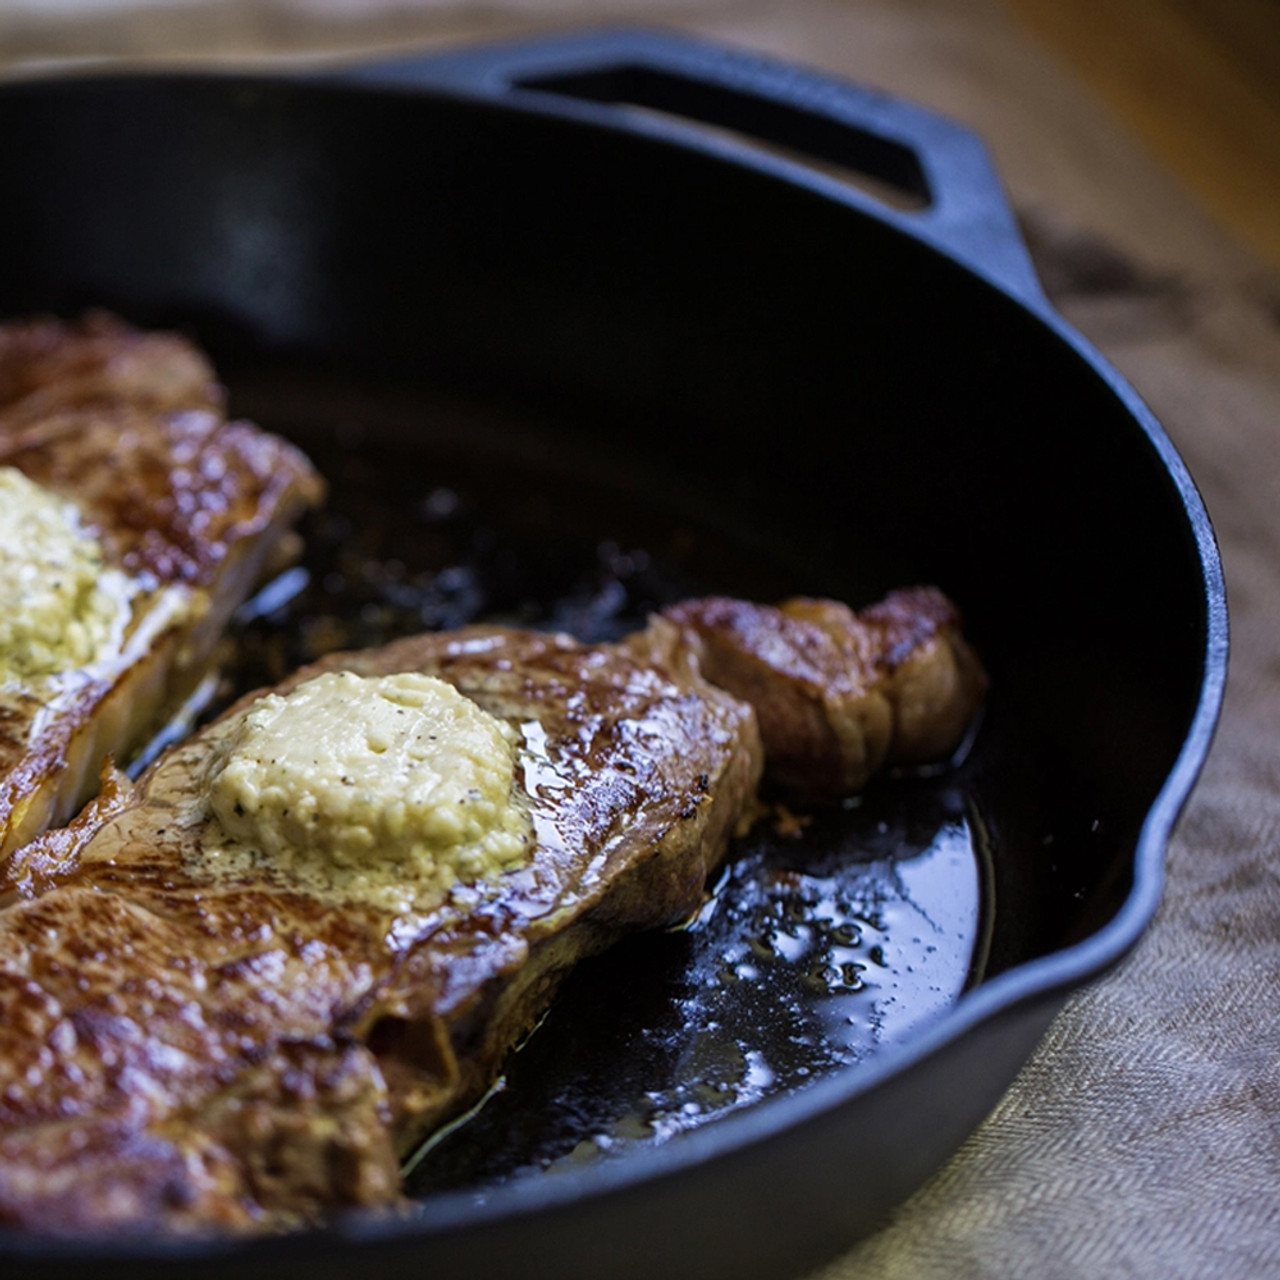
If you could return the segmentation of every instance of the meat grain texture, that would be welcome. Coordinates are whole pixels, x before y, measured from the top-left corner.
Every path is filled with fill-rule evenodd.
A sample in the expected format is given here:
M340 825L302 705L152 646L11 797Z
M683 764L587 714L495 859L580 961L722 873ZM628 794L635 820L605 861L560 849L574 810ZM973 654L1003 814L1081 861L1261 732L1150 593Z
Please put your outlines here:
M204 353L178 334L141 332L101 312L74 323L44 317L0 324L0 466L11 467L71 504L101 543L106 567L122 571L137 586L122 649L87 668L21 687L0 688L0 856L75 812L96 787L99 767L108 754L122 760L165 722L203 676L231 613L262 577L297 548L291 526L324 493L321 480L297 448L247 422L227 420L224 393Z
M804 794L838 794L884 764L953 752L979 704L985 680L945 599L930 589L902 593L860 617L841 607L801 601L779 610L714 599L685 603L618 645L585 646L566 636L483 627L405 639L380 650L332 656L290 678L282 691L325 669L372 675L412 670L438 675L524 735L518 776L530 800L535 836L531 861L416 912L393 914L356 901L336 904L262 867L228 882L200 858L211 824L199 778L228 717L166 753L135 785L109 770L100 794L73 823L23 847L0 873L0 1219L39 1232L266 1230L308 1224L339 1208L396 1204L399 1160L432 1130L474 1103L495 1078L504 1056L540 1016L569 967L630 931L679 923L703 903L707 878L752 810L759 780L776 753L782 782L801 781Z

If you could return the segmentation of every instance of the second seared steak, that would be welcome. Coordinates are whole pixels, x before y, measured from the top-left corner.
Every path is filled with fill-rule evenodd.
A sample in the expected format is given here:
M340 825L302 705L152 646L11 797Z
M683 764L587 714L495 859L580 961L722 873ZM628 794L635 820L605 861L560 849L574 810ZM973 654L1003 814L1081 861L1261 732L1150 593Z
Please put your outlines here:
M758 628L724 626L725 602L690 602L618 645L585 646L567 637L486 627L414 637L375 651L334 656L290 678L284 692L327 670L369 676L411 671L436 675L512 728L533 834L530 860L407 909L326 898L270 860L229 876L215 868L205 768L249 701L160 759L135 786L109 773L102 793L68 829L49 833L18 852L0 874L0 1220L40 1231L266 1229L312 1221L335 1207L394 1203L399 1194L398 1160L424 1136L482 1096L509 1050L538 1019L569 966L629 931L678 923L695 911L735 829L750 817L770 739L797 747L807 732L813 761L830 752L891 760L895 723L909 712L899 684L912 674L911 715L950 725L939 754L952 751L980 700L983 678L939 596L900 597L916 623L904 631L837 615L862 638L822 646L833 620L754 608ZM746 698L707 681L699 664L749 669ZM764 748L751 700L781 699L768 713ZM823 661L832 696L813 712ZM847 771L828 762L822 775L841 787ZM920 684L924 665L945 667L942 677Z

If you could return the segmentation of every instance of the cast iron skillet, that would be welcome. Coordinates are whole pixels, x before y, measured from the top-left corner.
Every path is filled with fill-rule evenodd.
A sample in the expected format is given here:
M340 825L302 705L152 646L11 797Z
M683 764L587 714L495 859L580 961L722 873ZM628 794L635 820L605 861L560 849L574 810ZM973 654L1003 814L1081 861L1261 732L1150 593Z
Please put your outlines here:
M1136 395L1046 304L980 145L968 133L911 106L818 75L667 37L625 31L490 48L318 77L136 75L8 84L0 95L9 162L0 181L0 293L7 314L109 305L139 323L181 324L213 350L238 408L299 437L330 471L339 513L313 532L312 595L258 610L292 657L289 611L330 588L346 602L345 640L386 622L499 616L608 635L683 589L830 594L861 603L904 581L936 581L961 602L993 678L989 708L966 761L935 777L888 780L859 806L819 814L799 841L768 833L740 853L745 869L695 931L623 947L579 978L513 1067L511 1086L418 1167L418 1211L267 1241L57 1243L0 1235L2 1264L30 1275L300 1275L575 1276L770 1276L800 1272L833 1253L918 1186L994 1105L1066 997L1134 945L1159 899L1165 841L1206 753L1224 682L1227 615L1207 514L1169 440ZM766 999L731 1009L711 999L790 949L817 954L807 997L871 1031L802 1079L817 1038ZM719 1115L659 1142L652 1111L626 1142L624 1106L652 1086L677 1117ZM681 1029L712 1030L721 1014L736 1021L737 1076L699 1059ZM930 1007L896 1024L889 987L927 959L930 927L951 959L897 1003ZM848 170L878 181L888 203L846 183ZM750 1094L762 1066L787 1086ZM911 875L949 860L960 880ZM788 1039L801 1058L762 1061ZM734 938L713 931L739 917L751 927Z

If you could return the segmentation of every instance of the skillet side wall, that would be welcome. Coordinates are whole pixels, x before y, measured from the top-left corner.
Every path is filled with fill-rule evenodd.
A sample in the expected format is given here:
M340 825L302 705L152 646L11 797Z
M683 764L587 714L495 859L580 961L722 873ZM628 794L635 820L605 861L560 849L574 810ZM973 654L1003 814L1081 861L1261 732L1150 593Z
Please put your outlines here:
M437 387L534 408L555 426L554 446L585 468L644 478L737 520L743 539L792 548L798 590L864 600L907 580L934 581L956 597L994 678L991 701L969 768L976 805L990 828L996 874L996 922L989 973L1027 962L1090 934L1113 916L1131 887L1133 841L1180 748L1201 691L1205 629L1201 573L1178 493L1150 443L1111 386L1049 326L976 276L865 214L778 179L648 140L554 118L442 98L256 82L162 79L7 86L0 109L11 157L0 202L0 295L9 314L109 305L137 323L179 323L207 345L235 392L237 369L321 367L378 385Z

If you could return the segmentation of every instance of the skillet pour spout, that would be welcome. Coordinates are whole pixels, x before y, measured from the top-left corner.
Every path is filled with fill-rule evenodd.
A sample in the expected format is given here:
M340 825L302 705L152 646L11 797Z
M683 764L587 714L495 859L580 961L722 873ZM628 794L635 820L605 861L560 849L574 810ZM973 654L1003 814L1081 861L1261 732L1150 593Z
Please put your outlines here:
M1184 464L1138 395L1046 303L982 146L971 134L912 105L812 72L669 36L623 30L480 48L308 76L81 74L0 85L12 164L0 180L0 294L10 315L110 307L138 325L183 327L212 352L234 409L301 444L332 485L328 508L309 525L305 583L286 604L240 621L237 669L247 681L331 633L363 645L376 630L502 620L608 636L687 595L824 596L861 606L903 582L935 582L958 603L992 680L985 717L964 761L934 775L888 779L859 805L803 814L743 848L692 928L629 943L581 971L478 1114L421 1157L411 1208L268 1239L50 1241L0 1231L0 1262L34 1277L166 1274L337 1277L358 1269L449 1276L778 1276L808 1271L872 1226L945 1160L1002 1095L1069 992L1100 975L1138 941L1159 899L1166 841L1208 750L1226 676L1226 601L1212 528ZM946 981L905 987L911 937L949 957Z

